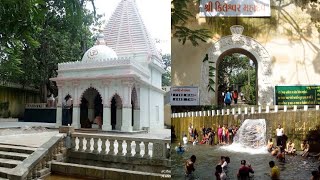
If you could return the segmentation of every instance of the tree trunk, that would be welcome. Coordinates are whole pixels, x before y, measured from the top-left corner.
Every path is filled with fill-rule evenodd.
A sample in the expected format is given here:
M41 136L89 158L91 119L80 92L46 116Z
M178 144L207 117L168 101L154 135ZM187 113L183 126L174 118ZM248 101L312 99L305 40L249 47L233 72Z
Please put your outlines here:
M46 83L42 83L40 87L40 99L42 103L46 103L47 101L47 84Z

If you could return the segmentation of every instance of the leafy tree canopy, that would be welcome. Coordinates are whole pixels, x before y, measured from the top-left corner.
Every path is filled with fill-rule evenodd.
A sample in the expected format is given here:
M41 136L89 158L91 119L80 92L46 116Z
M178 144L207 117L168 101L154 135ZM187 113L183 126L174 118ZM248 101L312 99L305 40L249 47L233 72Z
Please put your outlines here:
M86 49L93 44L92 34L88 28L92 25L98 25L100 16L95 14L95 11L91 12L85 8L87 3L91 3L95 9L94 0L22 0L0 0L0 7L0 75L1 81L21 83L23 86L30 85L40 89L41 96L43 101L46 99L48 89L52 93L57 94L55 84L49 81L49 77L56 77L57 64L63 62L80 60Z
M171 55L169 54L164 54L163 56L162 54L162 59L164 63L165 67L164 68L166 72L162 75L162 86L171 86Z
M187 40L191 41L192 45L195 46L199 45L198 41L201 41L206 42L207 39L210 38L210 34L211 34L209 30L201 28L202 29L195 29L195 30L188 27L187 26L187 22L189 18L195 18L189 10L188 12L188 3L193 2L190 0L172 0L171 3L171 28L173 36L173 37L177 38L180 43L181 41L184 45Z

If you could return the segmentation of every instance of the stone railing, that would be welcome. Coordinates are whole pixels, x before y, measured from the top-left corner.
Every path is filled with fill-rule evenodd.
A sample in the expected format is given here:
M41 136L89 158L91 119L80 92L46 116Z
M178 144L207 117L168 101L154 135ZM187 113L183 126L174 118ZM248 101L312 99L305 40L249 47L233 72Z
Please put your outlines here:
M149 159L169 159L169 151L171 144L171 140L155 139L136 138L122 137L112 136L96 135L80 133L72 133L72 151L92 153L105 155L120 156L131 157L135 157Z
M46 108L46 105L48 104L44 103L27 103L25 107L26 108L36 108L34 109L42 108Z
M307 106L309 105L299 106L296 105L292 106L280 106L277 105L273 106L265 106L264 108L261 106L253 107L255 106L249 107L242 107L227 109L218 110L198 111L187 112L177 113L172 113L171 118L195 117L213 116L226 115L237 115L246 114L267 113L274 113L279 112L296 111L301 110L306 111L311 108L316 108L314 109L319 110L319 105Z
M29 180L38 179L41 177L50 173L50 165L52 160L61 160L64 154L65 156L66 152L66 151L64 147L64 139L65 135L61 134L60 134L53 137L47 142L40 147L23 161L23 162L12 169L7 173L8 179L13 180Z

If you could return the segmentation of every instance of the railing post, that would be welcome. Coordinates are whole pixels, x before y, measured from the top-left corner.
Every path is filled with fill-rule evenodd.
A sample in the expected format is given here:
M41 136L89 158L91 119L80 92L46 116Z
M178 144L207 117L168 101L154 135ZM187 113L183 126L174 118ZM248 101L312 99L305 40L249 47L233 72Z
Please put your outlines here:
M132 141L130 140L126 140L127 147L127 151L126 156L131 157L132 156L131 149L131 143Z
M29 171L28 175L27 176L27 180L32 180L32 171Z
M141 141L135 141L136 146L135 149L135 153L134 157L141 157L140 152L141 149L140 148Z
M143 156L143 158L150 158L149 152L149 148L148 145L149 147L149 142L145 141L144 140L145 152Z
M72 136L71 139L71 147L73 151L76 151L76 137ZM78 150L79 150L79 149L78 148Z
M124 152L123 154L123 140L117 140L118 144L118 155L123 156Z
M98 142L99 138L95 137L97 138L93 138L93 144L94 142L93 147L93 153L98 153L99 152L98 149Z
M91 143L90 145L91 138L86 138L86 148L85 152L91 152L91 148L90 150L91 147Z
M83 152L84 152L84 146L83 148L84 143L83 142L85 138L83 137L78 137L79 141L79 147L78 151Z
M293 111L297 111L297 105L294 105Z
M106 149L106 139L102 138L101 141L102 141L101 148L101 154L107 154Z
M114 144L115 140L111 139L108 139L108 140L110 144L109 149L109 153L107 154L111 155L115 155L114 148Z

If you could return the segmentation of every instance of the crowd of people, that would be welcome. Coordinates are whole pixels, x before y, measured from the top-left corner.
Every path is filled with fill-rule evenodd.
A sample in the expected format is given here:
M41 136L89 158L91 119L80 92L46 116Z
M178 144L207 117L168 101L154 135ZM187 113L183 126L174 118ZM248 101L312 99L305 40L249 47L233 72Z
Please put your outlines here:
M228 165L230 162L230 158L226 156L221 156L220 161L216 166L214 175L216 178L216 180L226 180L228 176L227 174L231 173L232 172L228 172ZM240 166L237 172L237 174L238 180L248 180L253 177L254 172L253 167L252 169L251 164L247 164L246 160L241 160L240 162ZM186 179L193 179L193 173L195 170L196 155L192 155L186 162L185 165L185 175ZM265 173L273 180L279 180L280 178L280 171L278 167L279 166L276 166L274 161L270 161L269 164L270 169L270 173ZM316 175L313 177L317 178L320 172L316 171L311 173ZM317 179L311 179L314 180L319 180Z
M300 155L303 157L307 157L309 154L310 145L305 139L301 144L301 149L300 153L297 152L294 142L291 140L288 141L288 138L284 132L284 130L280 124L279 125L275 132L276 136L276 143L273 142L272 137L268 141L267 148L270 153L281 163L285 163L286 155ZM238 127L236 126L219 125L217 129L211 128L202 127L202 139L200 144L205 144L214 145L215 136L217 136L217 143L222 145L227 144L231 144L236 133L237 133ZM214 174L217 180L222 180L227 179L228 169L228 165L230 162L230 158L225 156L221 156L220 162L216 166ZM237 173L238 179L243 180L250 179L252 173L254 175L254 171L250 164L247 164L246 160L241 160L239 169ZM268 174L272 180L276 180L280 178L280 169L276 166L274 161L269 161L270 172ZM192 155L190 159L188 159L185 165L186 173L186 177L191 177L193 172L195 169L194 164L196 160L196 156ZM191 123L188 130L190 137L190 141L194 144L198 143L198 139L199 135L196 129L194 129ZM320 180L320 165L318 171L312 171L312 180ZM183 138L184 144L188 144L188 138L186 133ZM179 142L179 149L183 148Z
M188 128L189 135L190 137L189 141L193 143L195 145L199 143L202 144L206 144L213 145L218 144L222 145L227 144L231 144L233 141L234 137L237 132L238 128L237 126L231 125L228 128L228 125L219 125L217 129L216 130L212 127L207 127L207 129L204 125L202 128L202 138L200 142L199 141L199 135L197 130L190 124ZM188 143L188 139L186 133L183 138L184 145ZM215 137L217 137L217 141L215 144Z

